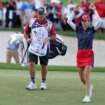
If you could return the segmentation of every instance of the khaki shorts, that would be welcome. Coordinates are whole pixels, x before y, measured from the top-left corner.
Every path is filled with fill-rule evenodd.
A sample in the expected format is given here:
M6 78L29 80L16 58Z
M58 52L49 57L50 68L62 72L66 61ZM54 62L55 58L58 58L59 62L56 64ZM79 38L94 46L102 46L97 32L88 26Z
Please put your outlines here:
M15 50L7 49L7 63L11 63L12 57L14 59L16 63L19 63L19 54L17 50Z

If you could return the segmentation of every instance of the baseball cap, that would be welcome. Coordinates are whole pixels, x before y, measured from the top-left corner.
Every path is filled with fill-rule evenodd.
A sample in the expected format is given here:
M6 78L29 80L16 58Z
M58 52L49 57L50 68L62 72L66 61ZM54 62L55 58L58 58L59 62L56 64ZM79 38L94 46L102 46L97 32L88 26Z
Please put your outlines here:
M90 21L90 16L88 15L83 15L82 18L82 20L89 21Z
M41 7L37 10L38 14L42 14L41 15L45 14L45 9L42 7Z

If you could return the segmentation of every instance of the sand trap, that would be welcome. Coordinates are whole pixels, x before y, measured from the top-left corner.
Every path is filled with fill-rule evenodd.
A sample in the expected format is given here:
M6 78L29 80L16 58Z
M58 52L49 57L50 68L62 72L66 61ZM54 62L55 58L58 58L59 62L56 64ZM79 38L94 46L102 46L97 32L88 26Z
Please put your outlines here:
M62 36L62 37L64 41L67 45L68 47L67 54L64 56L59 56L54 59L53 59L49 61L49 65L63 65L61 66L65 65L70 66L75 66L76 64L76 59L77 43L77 39L72 37L68 37ZM105 67L105 41L103 40L94 40L94 47L93 47L95 54L95 60L94 65L98 67ZM1 31L0 34L0 50L1 48L0 55L0 62L6 62L6 48L8 40L9 39L11 34L15 32L10 32L6 31L5 33L5 31ZM14 60L12 60L12 63L14 63Z

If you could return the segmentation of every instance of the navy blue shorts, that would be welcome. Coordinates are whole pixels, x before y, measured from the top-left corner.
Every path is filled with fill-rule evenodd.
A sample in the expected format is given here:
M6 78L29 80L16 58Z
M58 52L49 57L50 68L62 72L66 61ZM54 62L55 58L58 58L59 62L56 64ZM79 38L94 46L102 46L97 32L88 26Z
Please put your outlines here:
M34 54L29 52L29 62L35 62L35 64L38 64L38 56ZM46 55L47 56L43 56L39 57L40 63L40 64L47 65L48 63L48 56Z

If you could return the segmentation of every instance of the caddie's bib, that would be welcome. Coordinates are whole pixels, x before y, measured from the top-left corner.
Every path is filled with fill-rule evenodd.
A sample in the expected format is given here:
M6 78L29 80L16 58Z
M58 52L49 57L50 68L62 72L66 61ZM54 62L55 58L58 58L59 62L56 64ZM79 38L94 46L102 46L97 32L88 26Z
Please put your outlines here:
M48 32L45 27L36 27L38 28L33 28L32 31L31 35L32 39L32 41L29 47L29 52L30 52L38 56L45 56L47 52L47 49L48 43L44 44L45 38L48 37Z

